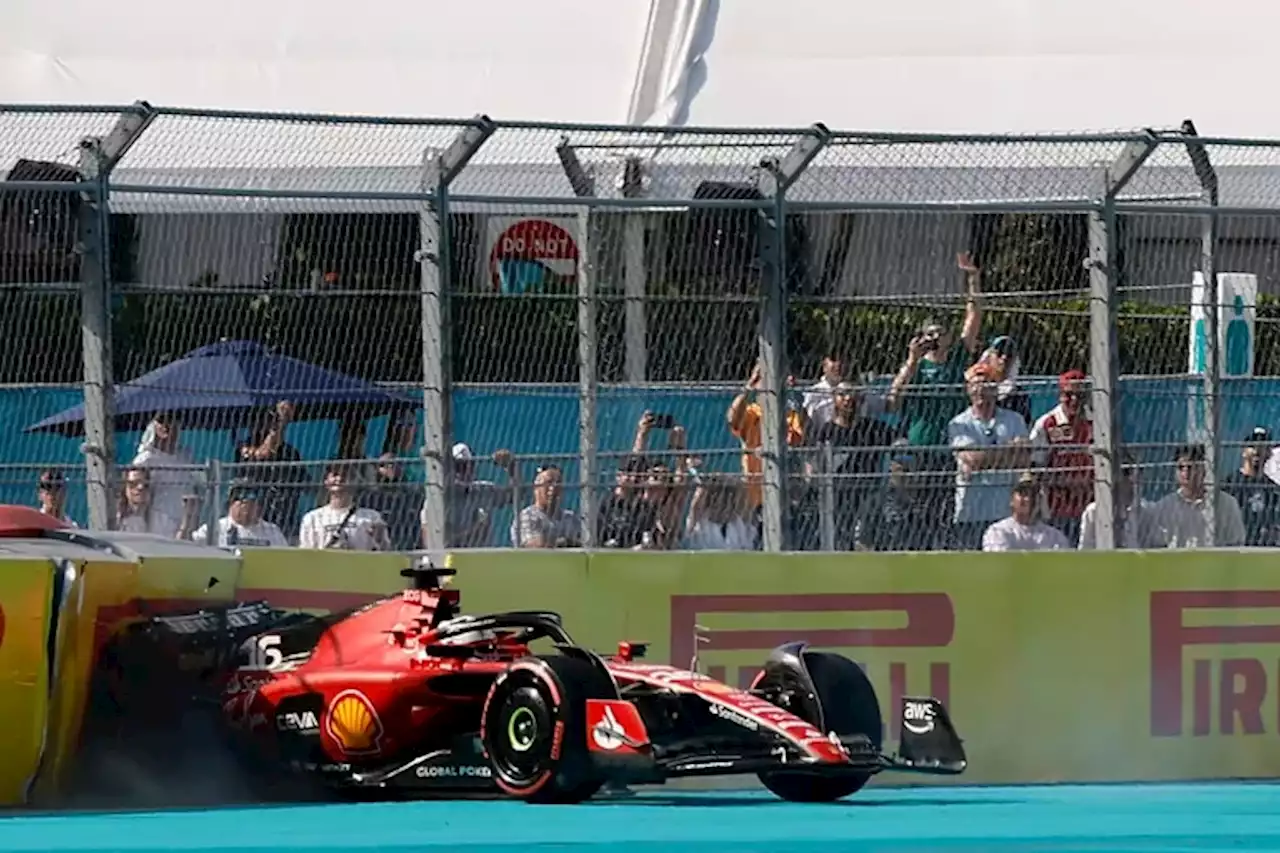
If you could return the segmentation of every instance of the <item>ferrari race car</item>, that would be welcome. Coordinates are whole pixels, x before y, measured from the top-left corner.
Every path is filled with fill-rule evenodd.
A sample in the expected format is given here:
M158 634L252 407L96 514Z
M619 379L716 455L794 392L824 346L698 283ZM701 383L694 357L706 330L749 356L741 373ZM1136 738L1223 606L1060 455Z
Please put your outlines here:
M329 790L381 795L492 793L535 802L575 803L589 798L605 784L659 784L677 777L754 773L778 797L794 801L831 801L853 794L883 769L957 775L967 767L964 749L943 705L933 698L904 699L900 749L893 755L882 750L883 722L875 691L860 666L841 656L792 643L773 650L748 690L736 688L691 669L643 662L644 646L625 642L610 656L575 645L555 612L510 612L479 616L459 614L460 592L443 581L454 572L421 564L402 573L413 582L401 594L346 612L321 617L275 610L266 603L241 603L226 608L150 619L114 650L117 672L187 673L191 682L163 679L168 689L180 682L211 704L232 751L260 772L307 777ZM142 705L174 718L154 697ZM547 641L550 653L534 653L538 641Z

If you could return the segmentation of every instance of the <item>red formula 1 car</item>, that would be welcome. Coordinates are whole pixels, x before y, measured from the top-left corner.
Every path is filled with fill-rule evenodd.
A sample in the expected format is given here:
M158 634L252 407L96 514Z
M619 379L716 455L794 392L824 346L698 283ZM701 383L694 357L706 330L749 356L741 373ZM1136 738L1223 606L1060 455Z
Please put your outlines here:
M808 649L802 641L782 646L770 654L749 690L735 688L695 671L641 662L644 647L623 642L614 656L603 656L575 645L554 612L512 612L472 617L458 613L459 592L441 583L452 572L423 565L404 572L414 583L400 595L333 616L287 615L257 604L154 620L148 635L184 645L179 656L217 666L212 637L231 638L222 672L220 714L239 751L268 766L298 771L333 788L374 790L388 795L418 791L494 792L534 802L577 802L591 797L604 783L649 784L686 776L757 774L767 788L788 801L830 801L852 794L882 769L957 775L967 766L963 747L942 704L931 697L904 700L902 738L897 755L882 752L882 715L873 687L860 667L840 655ZM533 653L539 640L553 647L550 654Z

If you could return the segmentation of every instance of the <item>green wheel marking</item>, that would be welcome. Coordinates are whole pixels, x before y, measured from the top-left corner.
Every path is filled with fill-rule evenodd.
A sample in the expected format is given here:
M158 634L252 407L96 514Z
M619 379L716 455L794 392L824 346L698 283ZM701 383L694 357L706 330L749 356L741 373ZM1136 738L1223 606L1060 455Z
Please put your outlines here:
M537 731L537 724L535 714L526 707L518 707L512 713L508 722L508 739L512 749L518 752L528 751L533 745Z

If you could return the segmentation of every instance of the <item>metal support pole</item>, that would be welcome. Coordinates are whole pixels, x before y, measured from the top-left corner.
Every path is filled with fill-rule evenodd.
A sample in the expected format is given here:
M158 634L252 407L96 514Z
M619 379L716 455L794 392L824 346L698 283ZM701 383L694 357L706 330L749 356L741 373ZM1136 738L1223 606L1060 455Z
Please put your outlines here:
M1205 146L1194 140L1198 134L1193 122L1187 119L1181 127L1188 156L1201 187L1203 204L1215 210L1201 218L1201 250L1200 269L1205 285L1205 322L1206 356L1204 366L1204 402L1207 410L1205 452L1205 507L1206 540L1200 547L1213 547L1217 542L1219 462L1221 455L1222 396L1221 389L1223 356L1219 331L1221 309L1215 257L1218 223L1219 188L1218 177Z
M647 380L647 334L645 297L647 293L648 268L645 248L648 214L640 211L627 211L623 219L623 244L624 342L624 379L629 384L641 384ZM582 163L575 149L566 136L556 147L557 156L573 193L580 198L597 198L595 178ZM624 164L619 187L624 198L641 198L644 193L644 166L638 157L628 157Z
M581 244L577 274L578 292L577 324L578 328L579 418L580 465L579 470L579 516L582 526L580 541L583 548L594 548L597 522L598 449L597 420L598 390L598 335L594 253L596 242L590 208L584 208L577 214L578 238Z
M823 476L819 485L820 493L821 522L821 551L833 552L837 549L835 543L836 511L834 475L835 469L833 447L828 443L822 446L820 470Z
M1121 540L1122 508L1115 502L1118 461L1118 427L1116 415L1119 379L1116 346L1116 287L1111 264L1111 246L1116 220L1114 201L1108 197L1104 202L1104 211L1089 213L1090 331L1090 375L1092 379L1091 408L1093 435L1093 452L1096 547L1100 550L1112 550Z
M206 463L205 478L205 506L202 514L206 532L204 544L214 546L218 545L217 526L221 513L223 500L222 495L222 485L223 477L221 460L213 458Z
M758 340L762 373L760 393L763 476L763 551L779 552L787 549L788 514L787 414L787 310L786 193L830 139L830 132L822 124L815 124L808 133L797 140L781 160L761 163L758 187L765 198L773 201L773 206L760 210L761 304Z
M77 248L81 255L81 314L84 381L85 440L82 449L86 463L86 493L90 528L104 530L114 527L113 505L115 454L114 415L114 386L112 363L111 286L109 179L112 170L154 119L155 113L151 105L138 101L133 111L122 114L107 136L85 138L79 145L79 172L86 189L81 193Z
M647 380L647 308L646 303L648 271L645 243L649 214L637 211L628 213L624 218L623 238L624 321L625 335L624 358L625 382L635 385L643 383Z
M1093 433L1093 451L1096 548L1110 551L1123 542L1124 508L1116 499L1120 480L1122 432L1119 420L1120 386L1117 333L1118 283L1114 262L1117 221L1116 206L1117 196L1155 149L1157 142L1153 133L1149 141L1128 143L1115 160L1102 170L1102 209L1089 214L1090 332L1090 375L1092 379L1091 406Z
M449 186L497 127L488 117L481 115L459 133L444 151L429 149L425 152L422 190L433 195L420 212L420 247L417 259L420 265L421 333L423 384L424 432L422 455L424 461L425 495L423 532L426 551L442 555L447 549L446 527L448 491L446 486L452 479L450 450L452 442L449 349L444 330L448 327L448 299L452 289L452 234L449 203Z

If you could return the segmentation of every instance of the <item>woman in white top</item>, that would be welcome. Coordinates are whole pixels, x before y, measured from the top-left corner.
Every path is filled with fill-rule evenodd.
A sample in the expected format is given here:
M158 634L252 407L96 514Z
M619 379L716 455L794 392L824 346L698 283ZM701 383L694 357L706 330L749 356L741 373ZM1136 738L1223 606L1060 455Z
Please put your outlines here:
M195 512L190 506L182 519L175 518L153 504L151 486L151 472L143 468L130 468L125 471L117 506L116 530L134 533L147 533L170 538L185 538L184 532L194 524Z
M686 525L685 547L690 550L754 550L756 546L756 532L753 525L746 520L746 501L744 491L740 484L732 482L714 482L709 484L699 484L692 498Z
M54 469L48 469L40 473L37 496L40 510L43 514L49 515L74 528L79 526L66 515L65 508L66 495L65 480L61 471Z
M213 539L209 541L207 525L202 525L193 533L192 538L196 543L207 543L220 548L253 547L287 547L288 543L281 529L275 524L263 519L262 493L253 485L235 481L230 488L227 515L217 520Z
M387 526L381 515L376 511L359 507L348 473L348 465L331 465L325 473L324 485L328 495L328 502L307 513L302 520L299 535L299 547L309 549L325 549L379 551L392 550Z
M182 519L192 503L198 501L203 489L203 476L193 468L195 462L190 452L179 446L180 424L174 415L162 413L155 416L144 433L131 466L149 469L152 508L173 519Z

